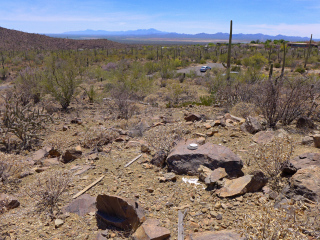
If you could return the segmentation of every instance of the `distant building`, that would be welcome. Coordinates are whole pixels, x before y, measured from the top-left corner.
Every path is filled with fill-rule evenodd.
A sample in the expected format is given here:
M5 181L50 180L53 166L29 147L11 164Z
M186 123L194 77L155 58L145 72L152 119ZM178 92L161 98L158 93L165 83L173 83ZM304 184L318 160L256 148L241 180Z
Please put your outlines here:
M287 45L293 48L308 48L310 43L293 42L289 42ZM318 45L314 43L311 43L311 47L319 48L318 47Z

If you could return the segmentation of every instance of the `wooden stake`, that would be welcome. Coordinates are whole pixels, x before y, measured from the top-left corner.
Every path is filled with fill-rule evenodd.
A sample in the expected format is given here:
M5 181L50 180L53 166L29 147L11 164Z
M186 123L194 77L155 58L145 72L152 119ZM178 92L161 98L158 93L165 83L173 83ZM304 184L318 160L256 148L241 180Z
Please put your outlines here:
M99 182L104 178L104 175L102 175L102 176L92 183L76 194L72 197L74 199L78 197L84 193Z
M187 208L184 212L183 214L182 211L179 210L178 213L178 240L184 240L184 234L183 221L185 216L187 212Z
M124 166L125 168L132 164L134 162L142 156L142 154L139 155L128 163Z

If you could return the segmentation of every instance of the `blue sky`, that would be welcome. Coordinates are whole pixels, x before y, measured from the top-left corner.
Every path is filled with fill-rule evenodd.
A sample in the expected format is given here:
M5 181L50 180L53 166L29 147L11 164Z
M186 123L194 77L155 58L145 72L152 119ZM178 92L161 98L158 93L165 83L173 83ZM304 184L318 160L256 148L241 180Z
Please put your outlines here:
M300 36L309 37L312 33L314 38L320 38L320 0L248 0L205 0L199 1L183 0L125 0L119 1L109 0L0 0L0 26L11 29L34 33L58 33L88 29L114 31L144 29L153 28L163 31L194 34L203 32L208 33L229 32L229 21L233 19L233 33L260 33L274 35L280 34L292 36Z

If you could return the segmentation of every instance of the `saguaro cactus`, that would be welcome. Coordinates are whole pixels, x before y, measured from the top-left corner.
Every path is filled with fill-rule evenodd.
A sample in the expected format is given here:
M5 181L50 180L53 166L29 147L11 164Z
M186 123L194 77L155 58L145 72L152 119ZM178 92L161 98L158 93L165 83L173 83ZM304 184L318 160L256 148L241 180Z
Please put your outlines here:
M312 34L311 33L310 44L309 42L308 50L305 60L304 68L306 68L307 62L310 55L311 49L312 38Z
M227 80L230 80L230 72L231 56L231 52L232 36L232 19L230 22L230 30L229 39L228 52L227 67Z

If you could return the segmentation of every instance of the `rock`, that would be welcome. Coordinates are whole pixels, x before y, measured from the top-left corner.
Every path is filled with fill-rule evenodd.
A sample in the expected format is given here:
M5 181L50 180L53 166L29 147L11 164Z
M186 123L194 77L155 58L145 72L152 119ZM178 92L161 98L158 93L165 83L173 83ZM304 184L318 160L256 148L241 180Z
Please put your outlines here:
M320 201L320 166L309 166L309 167L298 170L292 177L290 183L291 190L294 194L298 195L302 195L302 196L311 200L315 202Z
M61 227L64 223L65 222L61 219L55 219L55 228L57 228Z
M212 127L219 126L221 125L221 121L220 120L216 120L212 122L211 125Z
M210 175L209 177L210 183L210 184L215 183L220 180L224 178L228 177L228 175L224 168L218 168L214 170L213 170Z
M72 202L70 203L62 209L62 212L64 213L71 212L69 213L74 213L80 216L83 216L93 211L96 211L96 197L93 197L87 194L84 194L82 195L76 199L72 200Z
M99 160L99 157L97 153L92 153L88 156L88 160Z
M190 114L184 118L187 122L192 121L190 122L199 121L201 120L201 116L196 114Z
M230 118L235 121L238 122L243 122L246 120L244 118L233 116L235 115L230 115Z
M256 118L250 116L246 118L245 123L240 126L242 127L240 127L242 131L248 132L252 134L254 134L260 131L262 131L263 127L262 126Z
M229 230L223 230L221 231L211 231L195 233L191 233L186 239L187 240L243 240L246 238L242 237L241 236L241 235L233 231Z
M231 119L226 119L225 124L227 127L231 127L235 125L234 123L236 123Z
M69 150L65 150L67 151L63 154L61 162L62 161L64 163L68 163L72 161L81 157L82 153L83 152L75 149L71 149Z
M243 166L241 159L228 148L224 146L212 144L213 143L206 143L203 145L198 146L197 150L190 150L187 148L190 143L194 143L195 141L191 139L187 140L178 142L169 155L167 159L168 168L169 170L179 174L183 174L198 175L198 168L203 165L213 170L220 167L225 168L225 169L229 176L242 176L243 174L241 170Z
M148 145L144 143L142 144L141 145L141 152L144 153L150 153L150 149Z
M79 168L82 168L78 170L74 175L75 176L80 175L84 173L93 167L89 165L85 165Z
M301 144L304 145L309 145L313 144L314 141L312 137L308 136L306 136L302 138Z
M96 216L100 224L104 223L106 224L110 224L125 230L136 230L139 226L145 219L145 217L142 209L137 202L131 200L116 196L108 195L98 195L97 197L96 206L98 210Z
M165 178L165 181L171 181L175 182L176 180L176 174L172 173L167 173L162 176Z
M49 149L49 147L45 147L41 149L40 149L35 152L34 151L33 158L32 156L33 161L38 161L48 156L49 154L50 147Z
M11 195L3 194L5 193L0 193L0 205L2 205L8 210L16 208L20 206L20 201L19 203L18 199ZM0 209L1 211L1 207Z
M195 141L200 145L204 145L206 140L205 137L200 137Z
M42 164L45 166L58 165L60 164L60 160L59 162L58 158L48 158L50 159L46 159L42 160Z
M296 173L299 169L302 169L311 166L319 166L320 168L320 154L318 153L304 153L290 160L289 163L284 166L282 173L285 175L292 175Z
M209 178L211 173L212 173L212 170L209 168L205 166L201 165L200 166L197 171L198 171L199 175L199 180L203 182L205 182L205 179Z
M97 234L95 240L106 240L109 239L100 232L98 233Z
M52 158L59 157L61 156L61 154L57 149L51 148L49 152L49 156Z
M165 163L167 157L167 153L165 151L161 150L157 152L156 152L151 161L151 165L152 164L158 167L163 167Z
M257 133L253 136L253 141L259 144L266 144L270 142L274 139L275 136L273 131L261 131Z
M63 131L67 131L68 130L68 126L64 125L62 129Z
M320 148L320 134L317 134L313 136L314 144L314 145L316 148Z
M267 179L262 172L258 171L252 175L246 175L242 177L236 179L230 180L226 180L224 185L220 190L219 188L216 192L219 197L231 197L244 194L250 192L255 192L261 189L267 183Z
M306 128L315 129L316 127L313 121L312 120L312 119L305 117L301 117L297 120L296 127L299 128Z
M209 123L205 123L204 126L206 129L210 129L212 127Z
M159 220L155 219L147 219L136 231L133 235L133 239L138 240L162 240L169 239L170 237L170 232L167 228L157 226L160 224Z
M75 124L80 124L78 125L82 124L82 120L80 118L76 118L70 121L72 122L70 123Z

